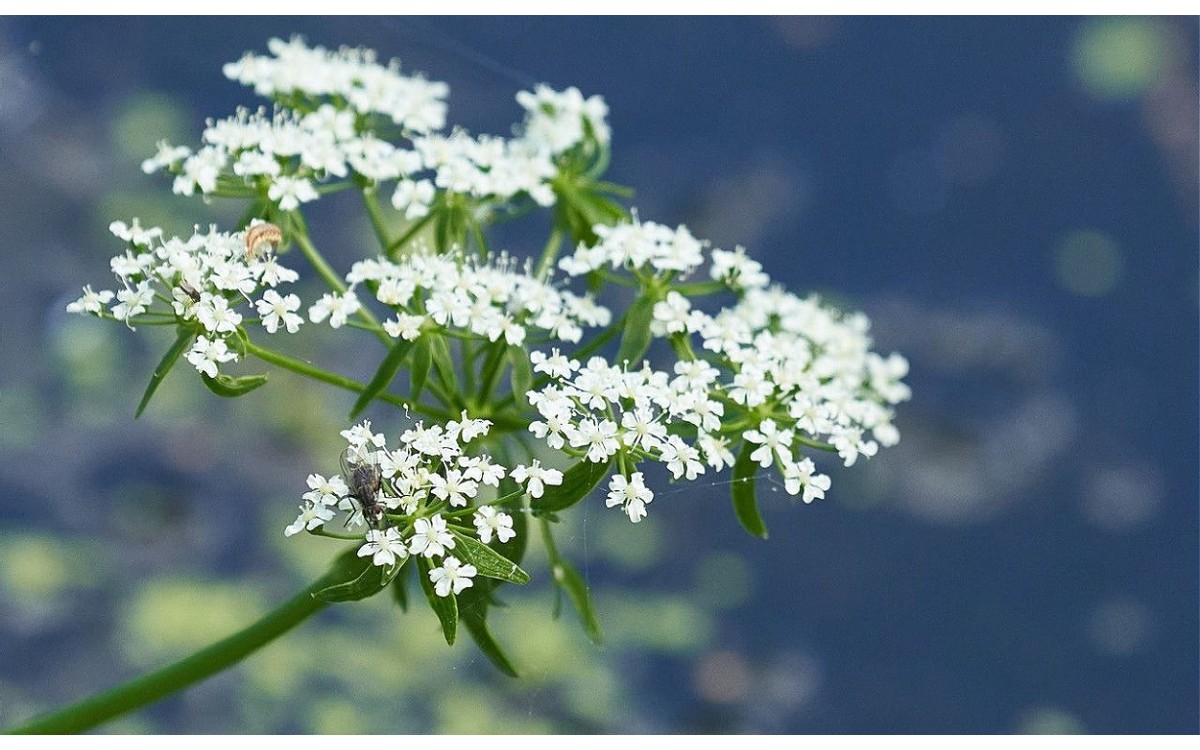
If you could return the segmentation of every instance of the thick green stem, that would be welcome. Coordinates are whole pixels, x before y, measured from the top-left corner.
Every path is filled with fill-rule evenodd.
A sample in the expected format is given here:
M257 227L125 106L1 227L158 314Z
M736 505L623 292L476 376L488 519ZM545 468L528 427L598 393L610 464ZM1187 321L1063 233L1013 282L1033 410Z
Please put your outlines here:
M6 731L11 734L70 734L85 731L114 718L152 703L228 668L269 643L325 607L328 603L312 596L317 591L339 582L342 571L332 570L292 598L248 627L177 662L99 694Z

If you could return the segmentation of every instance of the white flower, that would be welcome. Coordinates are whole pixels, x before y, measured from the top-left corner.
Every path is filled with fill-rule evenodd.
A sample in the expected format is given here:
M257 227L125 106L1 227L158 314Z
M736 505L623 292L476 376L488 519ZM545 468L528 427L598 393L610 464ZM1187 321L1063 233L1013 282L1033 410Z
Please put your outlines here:
M117 291L116 296L118 303L111 308L112 315L118 320L128 322L128 320L144 312L153 301L154 293L148 281L142 281L137 284L136 289L125 288Z
M636 523L646 516L646 505L653 500L654 495L652 491L645 486L642 472L635 472L628 479L620 474L616 474L610 479L606 506L611 508L621 506L632 522Z
M349 495L349 490L342 478L338 476L334 476L327 479L322 475L313 473L308 476L306 482L311 491L303 494L303 499L314 504L336 506L341 499Z
M200 302L196 304L195 311L196 317L209 333L231 333L235 331L242 321L242 316L230 308L227 300L223 297L216 296L203 292Z
M461 563L456 557L451 556L444 558L442 566L429 570L429 579L434 585L435 593L440 597L448 597L452 590L455 595L474 585L472 580L477 574L477 570L473 565Z
M113 291L103 290L99 292L94 292L89 284L83 288L83 295L76 301L68 304L66 310L70 313L84 314L86 313L99 314L103 305L108 303L114 296Z
M438 474L432 474L429 478L431 494L456 507L466 506L470 498L474 498L478 491L478 486L476 482L464 479L461 472L457 470L447 470L445 478Z
M527 492L533 498L541 498L544 493L544 485L561 485L563 481L563 475L560 470L542 468L539 460L535 459L530 467L519 465L510 472L510 477L519 483L523 484L527 483Z
M300 307L300 298L293 293L283 297L273 289L268 289L262 299L255 303L262 320L262 324L269 333L275 333L280 325L284 325L288 333L295 333L303 322L302 318L294 312Z
M435 187L429 180L414 181L410 179L403 179L398 182L392 197L392 206L398 210L403 211L406 219L411 220L421 218L427 214L435 196Z
M587 459L594 463L602 463L615 454L620 448L617 438L617 425L608 419L603 420L587 419L582 422L571 439L571 446L577 448L587 446Z
M207 375L211 378L216 378L218 374L218 364L237 360L237 354L229 350L223 339L211 340L202 336L197 339L192 348L186 356L187 361L199 371Z
M358 557L372 556L372 563L377 566L392 566L398 559L404 559L409 555L398 528L389 528L384 531L376 529L368 530L366 534L366 542L357 552Z
M745 440L761 445L751 453L750 458L758 462L761 467L769 467L776 457L782 465L791 461L791 445L795 435L789 430L779 430L774 420L766 419L760 425L760 430L749 430L744 433Z
M544 352L538 351L530 352L530 359L534 371L547 374L562 379L568 378L581 367L579 361L568 358L560 353L559 348L552 348L549 358Z
M409 551L413 554L422 554L427 558L445 555L446 550L455 548L455 540L453 536L447 529L447 523L439 513L428 519L422 518L416 520L414 524L414 533L409 543Z
M319 195L311 182L307 179L282 176L274 179L268 190L268 198L276 202L282 211L291 211L298 208L300 204L318 199Z
M491 506L485 505L478 508L473 517L473 522L477 529L478 535L481 541L486 544L490 542L494 534L501 543L505 543L516 536L513 526L514 520L509 514L498 511Z
M388 320L383 323L384 330L393 338L401 338L407 341L415 341L421 334L421 327L425 320L425 316L405 314L401 313L396 320Z
M361 304L352 290L342 294L327 293L309 308L308 315L311 322L319 323L328 318L331 327L335 329L342 327L346 322L349 316L359 311Z
M301 513L293 523L285 528L285 536L292 536L304 530L312 530L322 525L333 518L335 514L332 509L324 505L308 502L301 506Z
M831 480L827 475L815 474L815 464L807 457L798 462L787 462L782 465L786 491L793 496L803 492L803 503L810 503L815 499L823 499L826 491L831 487Z

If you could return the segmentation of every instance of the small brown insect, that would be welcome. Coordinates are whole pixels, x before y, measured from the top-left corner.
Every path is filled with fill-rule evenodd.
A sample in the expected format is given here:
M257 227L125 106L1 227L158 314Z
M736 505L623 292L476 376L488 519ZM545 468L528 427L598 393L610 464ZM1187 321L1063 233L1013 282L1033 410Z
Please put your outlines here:
M367 523L376 528L386 512L381 492L382 478L380 467L373 461L363 461L360 454L352 448L347 448L341 457L341 465L345 481L350 490L350 496L358 504Z
M181 281L179 287L181 291L191 299L193 303L198 303L201 299L200 293L186 281Z
M281 229L273 223L261 222L251 226L246 230L245 237L246 260L251 262L264 252L276 250L282 242L283 237Z

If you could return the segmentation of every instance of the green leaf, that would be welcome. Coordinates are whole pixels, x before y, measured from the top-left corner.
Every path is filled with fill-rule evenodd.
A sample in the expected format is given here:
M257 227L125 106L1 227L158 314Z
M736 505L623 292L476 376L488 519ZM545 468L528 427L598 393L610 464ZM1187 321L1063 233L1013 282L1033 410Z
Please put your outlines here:
M507 354L512 367L510 376L512 391L517 403L523 405L528 403L526 393L532 389L533 379L533 372L528 352L521 346L512 345L508 347Z
M355 418L380 394L386 390L391 383L412 346L412 342L400 339L393 346L378 367L374 375L353 405L349 415L351 421Z
M181 329L176 340L164 355L155 369L135 412L135 419L139 417L148 404L151 398L163 380L183 353L189 349L196 335L193 329Z
M201 373L202 380L209 390L221 397L230 398L240 397L264 385L267 381L267 374L233 377L228 375L220 374L215 378L210 378L207 374Z
M751 443L745 441L732 470L731 496L735 513L740 523L750 534L765 539L768 533L757 506L755 488L755 478L759 465L749 457L753 449Z
M429 578L430 563L428 559L422 557L419 562L418 577L431 608L440 621L445 639L449 645L453 645L455 641L458 618L458 610L455 596L438 597Z
M393 598L400 607L403 612L407 613L409 604L407 588L409 578L408 571L410 566L402 566L390 587Z
M542 497L531 500L531 507L535 513L541 515L565 509L577 503L589 494L608 473L612 462L612 458L602 463L593 463L585 459L576 464L563 473L562 485L546 486Z
M403 566L405 561L401 559L397 564L382 570L367 557L359 558L355 550L351 550L341 556L337 563L345 572L346 580L342 583L329 586L314 593L314 597L329 602L356 601L367 598L379 592L393 580Z
M650 325L653 318L653 308L657 301L652 295L642 295L629 308L626 318L616 362L618 366L628 361L630 368L639 366L652 340Z
M456 383L455 371L446 336L440 333L436 333L429 336L429 344L434 367L437 371L442 382L449 387L454 387Z
M506 544L506 551L509 555L511 560L518 565L522 563L528 547L528 517L525 512L518 510L512 513L515 536Z
M410 399L414 404L418 402L422 392L432 364L432 358L429 341L424 335L414 342L413 356L411 368L410 393Z
M517 671L490 632L486 620L488 608L488 593L483 591L477 592L472 588L466 590L459 597L460 618L471 636L480 649L496 667L510 677L519 677Z
M552 571L555 582L567 595L580 617L586 633L591 640L598 644L602 642L602 633L598 618L592 605L588 588L582 577L574 567L560 557L552 560Z
M529 575L517 565L479 540L451 528L456 540L455 552L477 569L478 575L518 584L528 583L530 579Z

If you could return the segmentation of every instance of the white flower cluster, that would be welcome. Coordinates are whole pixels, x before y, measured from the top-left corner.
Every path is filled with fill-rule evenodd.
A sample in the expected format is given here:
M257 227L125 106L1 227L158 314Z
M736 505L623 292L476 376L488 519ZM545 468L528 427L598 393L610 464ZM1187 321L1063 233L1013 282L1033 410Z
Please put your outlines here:
M607 122L608 107L600 96L592 96L585 99L577 88L571 87L559 93L544 85L537 85L533 92L522 91L517 94L517 101L527 112L524 128L525 139L541 145L555 155L568 151L587 139L589 133L601 146L607 146L610 140L610 132Z
M518 101L529 111L517 137L470 136L460 130L448 135L437 134L445 125L447 85L401 74L396 60L384 67L376 62L373 51L346 47L335 51L306 46L299 37L287 42L274 38L268 45L273 56L246 55L225 67L225 75L275 100L276 112L241 110L231 117L207 123L199 150L165 144L141 166L148 173L166 168L176 175L173 192L185 195L243 191L248 187L267 190L267 197L285 211L319 198L318 184L354 173L376 183L396 181L391 203L410 220L427 215L439 189L483 199L506 201L523 194L545 207L556 200L550 182L558 174L554 157L589 138L607 144L606 105L597 96L585 100L575 88L559 94L543 86L518 94ZM380 136L385 125L398 126L409 146L401 147Z
M427 80L420 76L401 75L399 60L392 60L386 67L378 63L374 51L363 48L343 47L337 50L328 50L320 46L308 47L300 37L287 41L276 38L268 41L269 57L246 52L240 60L225 65L223 71L227 78L251 87L261 96L286 101L291 97L300 97L309 102L342 101L359 115L380 114L408 131L422 133L444 128L448 87L445 83Z
M384 328L391 336L415 341L425 326L433 325L467 331L496 342L502 336L509 345L522 345L530 333L544 332L559 340L579 342L584 328L609 325L611 313L588 296L580 296L532 275L527 266L519 268L514 260L502 254L485 263L472 256L446 256L417 253L396 264L383 258L356 262L347 277L350 287L346 295L328 294L309 309L310 319L318 323L328 315L334 328L344 322L346 314L354 312L358 303L354 289L366 283L378 301L393 308L398 314L384 322Z
M225 341L245 319L237 307L243 302L252 303L269 334L283 328L294 334L303 321L296 312L302 302L296 294L281 295L274 287L297 280L297 273L280 265L269 246L264 252L262 242L247 247L246 237L253 234L258 223L244 232L222 233L213 228L203 233L197 228L190 238L164 238L161 228L143 228L135 217L131 223L113 222L109 231L127 243L126 252L111 259L110 267L121 283L122 289L93 291L89 284L80 298L67 306L67 312L115 318L131 328L138 319L159 322L171 320L196 325L201 332L185 358L200 372L216 378L218 365L238 358ZM252 299L262 288L266 289L258 300ZM116 300L106 311L104 306Z
M657 272L672 272L685 277L704 263L704 245L683 226L674 229L652 222L632 222L608 226L597 226L593 228L599 240L593 247L581 243L573 254L560 260L559 267L569 275L576 276L595 271L607 265L614 269L637 272L647 269Z
M716 471L734 462L726 439L720 434L725 405L709 393L719 371L702 361L676 363L674 377L646 366L630 372L611 365L601 357L592 357L585 366L554 349L549 357L538 351L531 356L535 371L552 376L552 382L539 391L530 391L528 397L542 418L530 424L530 432L553 448L602 464L620 453L622 470L611 479L608 506L621 506L634 523L646 515L645 507L654 495L643 483L641 473L631 470L643 458L663 462L674 478L694 479L705 472L706 463Z
M431 567L430 577L439 596L457 594L471 585L477 570L448 554L457 547L456 535L474 533L484 545L496 539L503 544L515 538L514 518L496 505L513 497L478 502L483 484L498 489L501 479L509 475L535 497L541 497L546 485L559 485L563 480L561 472L545 469L535 460L531 466L519 465L510 471L485 455L468 455L466 448L473 441L489 434L491 421L468 418L464 411L460 420L429 426L419 423L400 434L398 446L389 449L384 435L373 432L368 420L340 433L348 443L343 458L343 476L309 475L298 518L284 530L286 536L319 529L343 510L347 527L367 527L358 555L371 558L375 566L391 566L409 557L444 558L440 567Z
M674 364L673 375L643 365L628 371L594 356L585 367L555 351L534 354L535 370L552 376L552 383L528 396L542 417L529 430L553 447L598 463L617 456L621 472L610 482L609 506L620 506L637 522L654 496L635 467L640 459L662 461L675 479L694 479L710 467L717 470L734 462L730 442L752 445L751 459L764 468L776 466L789 493L809 502L823 497L831 482L802 451L805 447L837 451L846 466L898 441L891 406L910 397L909 388L901 382L909 365L898 353L885 358L871 351L867 317L861 314L844 315L820 304L818 297L800 298L771 284L761 267L739 248L733 252L711 250L710 276L741 299L713 316L696 308L680 291L669 291L654 305L650 331L656 337L671 337L685 355ZM704 246L683 227L674 230L651 222L596 228L600 241L595 247L582 246L560 265L572 275L608 266L658 278L655 284L697 271L705 261ZM691 354L694 336L706 352L701 358Z

